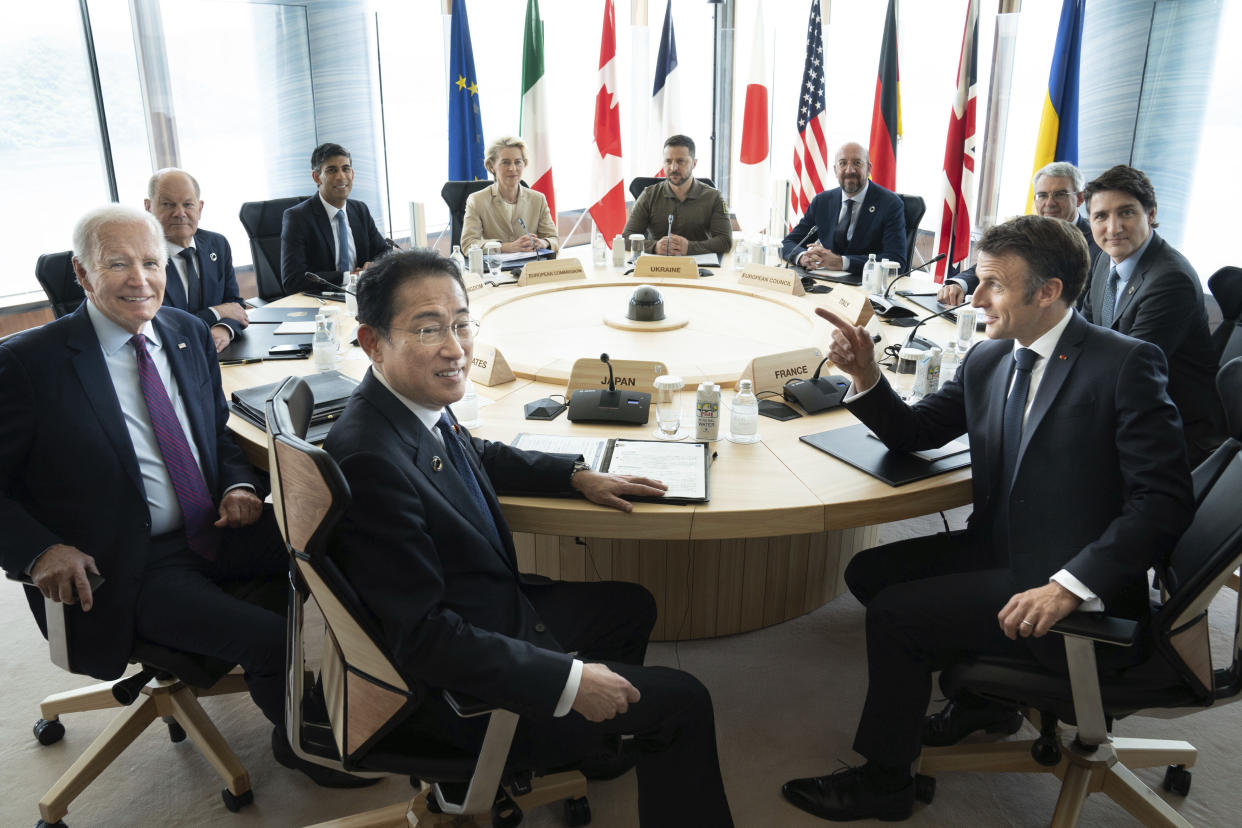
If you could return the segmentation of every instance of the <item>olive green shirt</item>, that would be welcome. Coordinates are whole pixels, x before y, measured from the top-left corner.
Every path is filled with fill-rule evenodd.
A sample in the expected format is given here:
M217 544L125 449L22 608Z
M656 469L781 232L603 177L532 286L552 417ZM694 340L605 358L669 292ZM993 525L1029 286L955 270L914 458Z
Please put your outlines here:
M641 232L646 236L645 251L653 251L657 242L668 234L668 216L673 215L672 233L688 239L688 255L711 253L723 254L730 251L732 244L732 227L727 206L720 192L695 179L692 183L684 201L678 201L667 181L661 181L646 188L635 202L623 231L625 236Z

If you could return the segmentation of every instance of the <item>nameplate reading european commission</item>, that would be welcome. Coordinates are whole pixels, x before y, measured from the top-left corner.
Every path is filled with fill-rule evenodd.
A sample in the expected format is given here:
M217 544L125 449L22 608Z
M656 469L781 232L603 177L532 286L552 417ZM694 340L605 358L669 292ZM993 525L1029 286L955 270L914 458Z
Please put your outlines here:
M565 258L531 262L524 266L518 281L519 286L535 285L563 281L585 279L586 275L580 260L576 258Z
M744 268L738 280L738 285L758 287L796 296L806 295L799 274L794 269L758 264L750 264Z
M639 257L635 266L634 276L641 279L668 278L689 278L698 280L699 276L698 268L695 258L690 256L674 256L644 255Z

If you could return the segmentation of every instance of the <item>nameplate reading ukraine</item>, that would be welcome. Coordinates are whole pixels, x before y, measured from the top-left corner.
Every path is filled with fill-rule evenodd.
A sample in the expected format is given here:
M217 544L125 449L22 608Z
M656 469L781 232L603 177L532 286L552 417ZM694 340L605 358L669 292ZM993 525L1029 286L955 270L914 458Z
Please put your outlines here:
M697 263L693 257L687 256L674 256L644 255L639 257L635 267L634 276L641 279L670 278L688 278L697 279L699 276Z
M564 258L535 261L531 262L524 266L518 281L518 286L536 285L555 282L585 279L586 275L580 260L576 258Z
M796 296L806 295L799 274L792 269L759 264L750 264L744 268L738 280L738 285L758 287Z

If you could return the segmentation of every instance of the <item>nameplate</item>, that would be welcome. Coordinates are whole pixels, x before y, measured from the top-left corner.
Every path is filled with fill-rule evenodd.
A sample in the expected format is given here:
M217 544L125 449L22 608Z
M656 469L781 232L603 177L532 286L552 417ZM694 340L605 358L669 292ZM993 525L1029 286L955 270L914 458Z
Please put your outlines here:
M467 268L462 274L462 276L467 295L471 294L486 287L486 285L481 275L477 274Z
M514 373L500 351L492 345L476 340L473 351L469 376L474 383L488 387L506 383L515 379Z
M563 258L534 261L524 266L518 281L519 286L533 285L563 281L585 279L586 275L580 260L576 258Z
M824 356L823 352L816 348L806 348L785 352L757 357L749 363L739 379L749 379L753 382L755 392L768 391L780 392L788 381L794 379L809 379L814 373Z
M859 288L842 285L837 285L833 291L822 299L821 306L833 312L852 324L861 326L865 325L874 315L874 311L866 293Z
M697 264L694 258L689 256L675 256L643 255L638 258L633 276L644 279L661 278L690 278L695 279L699 277Z
M744 268L738 280L739 285L758 287L796 296L806 295L799 274L794 269L758 264L750 264Z
M612 359L611 362L616 389L630 390L653 393L655 378L669 372L664 363L651 361ZM571 370L566 391L567 397L577 390L607 388L609 380L609 368L595 356L576 360Z

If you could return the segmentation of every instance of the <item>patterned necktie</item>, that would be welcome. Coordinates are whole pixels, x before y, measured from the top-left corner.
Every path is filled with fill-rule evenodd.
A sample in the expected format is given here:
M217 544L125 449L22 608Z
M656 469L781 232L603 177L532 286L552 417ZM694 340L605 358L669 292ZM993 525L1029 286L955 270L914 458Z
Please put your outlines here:
M839 255L844 255L848 242L848 233L855 204L855 200L849 199L845 200L845 208L844 215L839 222L834 232L833 241L833 251Z
M452 465L465 485L479 511L484 519L483 529L490 532L491 537L500 549L505 547L500 539L500 534L478 481L460 443L446 411L437 423L437 427L443 437L447 454Z
M1013 384L1005 404L1003 417L1002 450L1003 463L1002 484L1007 492L1012 482L1016 467L1023 428L1023 423L1029 391L1032 369L1039 355L1029 348L1019 348L1014 355L1015 365Z
M195 251L193 247L186 247L178 254L185 262L187 289L187 309L191 312L201 311L201 280L198 274L195 259Z
M1099 315L1099 325L1106 328L1111 327L1114 320L1117 301L1117 288L1119 284L1119 275L1116 267L1111 267Z
M347 227L344 207L336 213L335 220L337 228L338 251L337 264L337 269L347 273L350 269L349 242L348 227Z
M146 337L139 332L128 341L135 347L141 390L146 403L153 431L182 512L187 543L190 549L208 560L215 560L219 539L214 523L216 512L212 499L158 371L148 351Z

